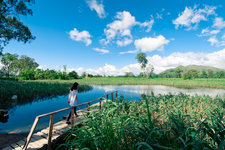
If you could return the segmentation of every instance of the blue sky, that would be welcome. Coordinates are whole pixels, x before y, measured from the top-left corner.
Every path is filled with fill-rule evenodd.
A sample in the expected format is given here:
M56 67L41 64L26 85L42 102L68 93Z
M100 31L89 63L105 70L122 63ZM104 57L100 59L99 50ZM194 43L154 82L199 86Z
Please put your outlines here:
M20 55L26 55L33 58L40 64L40 68L46 69L47 68L59 70L62 69L63 65L67 65L68 71L74 70L80 73L85 71L94 74L118 75L127 72L132 72L138 74L141 70L135 59L136 54L141 51L146 53L149 61L154 67L155 72L158 73L166 69L183 65L197 64L198 65L207 65L225 69L225 1L221 0L143 0L71 0L64 1L53 0L37 0L32 7L33 11L33 16L21 17L21 19L31 30L37 39L28 44L25 44L12 41L5 47L4 52L16 53Z

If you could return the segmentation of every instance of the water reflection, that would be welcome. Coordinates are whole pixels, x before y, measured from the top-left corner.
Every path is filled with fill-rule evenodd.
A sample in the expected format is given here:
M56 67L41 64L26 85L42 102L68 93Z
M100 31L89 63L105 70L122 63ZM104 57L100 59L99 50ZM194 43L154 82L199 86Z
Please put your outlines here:
M175 87L159 85L126 85L114 86L110 86L106 85L108 86L94 86L94 88L96 88L104 90L106 92L114 91L116 90L123 93L126 92L130 93L143 94L149 95L153 92L155 95L162 94L169 94L169 93L173 94L177 94L182 93L193 96L194 95L207 95L213 97L219 96L224 97L225 97L225 91L224 89L220 89L202 88L187 88Z

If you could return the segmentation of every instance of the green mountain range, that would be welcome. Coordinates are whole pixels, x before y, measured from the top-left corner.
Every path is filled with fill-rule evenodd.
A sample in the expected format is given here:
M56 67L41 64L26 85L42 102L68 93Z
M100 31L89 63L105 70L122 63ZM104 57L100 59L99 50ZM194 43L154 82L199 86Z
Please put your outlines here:
M184 71L182 72L187 72L189 70L194 69L200 72L202 72L204 70L207 72L209 69L213 71L213 72L224 71L225 71L224 69L223 69L218 68L214 67L207 66L195 65L181 66L183 65L176 67L177 68L168 69L164 71L159 74L160 75L175 73L175 70L179 68L180 69Z

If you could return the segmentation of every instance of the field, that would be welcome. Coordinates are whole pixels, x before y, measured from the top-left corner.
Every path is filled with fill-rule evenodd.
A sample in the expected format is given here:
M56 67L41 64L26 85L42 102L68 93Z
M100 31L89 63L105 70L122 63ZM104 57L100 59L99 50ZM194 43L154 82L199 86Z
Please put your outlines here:
M145 78L125 77L104 77L102 78L88 78L84 79L74 80L75 81L82 84L91 85L93 84L98 85L165 85L172 86L191 87L203 87L216 88L220 88L225 89L225 78L221 79L214 78L206 79L199 79L185 80L177 78L159 78L149 79Z
M213 98L206 96L191 96L182 94L176 95L161 95L155 96L154 96L153 92L151 96L142 95L143 100L138 102L132 101L128 102L121 99L119 102L108 102L105 106L105 108L97 112L93 112L83 121L79 127L75 126L72 131L68 134L64 143L59 146L69 149L97 149L101 150L110 149L118 149L122 150L133 149L157 149L161 150L165 149L169 150L176 149L218 149L222 150L225 149L225 102L224 98L218 98L220 97Z

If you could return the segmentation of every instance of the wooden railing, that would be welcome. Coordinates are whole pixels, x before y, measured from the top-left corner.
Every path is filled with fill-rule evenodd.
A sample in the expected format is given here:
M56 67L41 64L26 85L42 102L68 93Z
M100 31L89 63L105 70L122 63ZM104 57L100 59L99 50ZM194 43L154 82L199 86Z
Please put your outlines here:
M27 137L26 141L24 145L23 150L26 150L33 134L38 122L40 118L48 116L50 116L49 127L48 138L47 149L50 149L51 145L52 131L53 131L54 119L55 114L57 113L71 109L71 124L73 128L73 126L75 121L74 110L73 108L85 105L88 105L87 111L88 110L89 112L91 103L96 102L94 101L100 100L99 103L99 109L101 109L102 100L105 96L106 100L108 100L110 94L111 96L111 100L115 100L113 99L113 95L115 92L116 99L117 100L118 100L117 91L114 91L114 92L108 93L100 97L88 102L77 105L78 106L70 107L62 109L52 112L45 114L44 114L37 116L36 117L29 133Z

